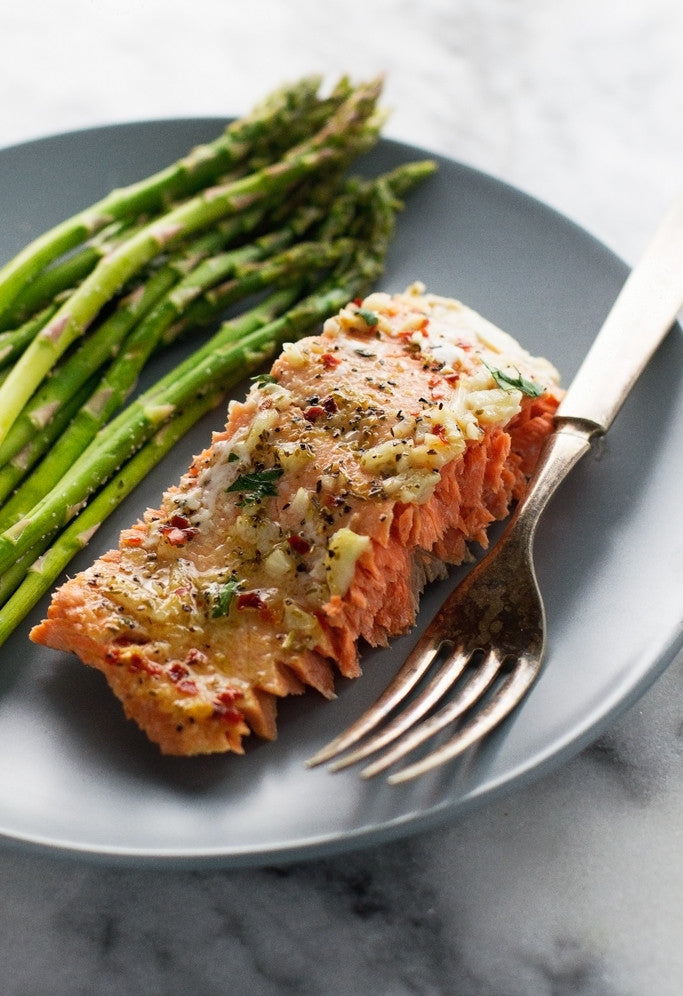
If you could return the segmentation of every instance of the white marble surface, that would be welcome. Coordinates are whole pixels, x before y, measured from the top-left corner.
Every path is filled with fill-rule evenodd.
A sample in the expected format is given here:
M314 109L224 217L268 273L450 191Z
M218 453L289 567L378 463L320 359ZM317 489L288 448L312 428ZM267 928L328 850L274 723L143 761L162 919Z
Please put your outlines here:
M128 993L325 993L438 994L672 996L683 991L683 712L681 704L683 660L681 654L649 692L594 745L550 776L441 830L376 849L281 869L189 872L125 870L0 849L0 987L10 996ZM451 155L521 187L572 217L629 261L634 261L666 204L681 186L683 158L683 9L678 0L575 0L571 4L532 0L257 0L246 2L152 0L26 0L1 4L0 145L49 133L113 121L242 112L279 81L313 71L362 77L386 71L386 101L395 109L384 133Z

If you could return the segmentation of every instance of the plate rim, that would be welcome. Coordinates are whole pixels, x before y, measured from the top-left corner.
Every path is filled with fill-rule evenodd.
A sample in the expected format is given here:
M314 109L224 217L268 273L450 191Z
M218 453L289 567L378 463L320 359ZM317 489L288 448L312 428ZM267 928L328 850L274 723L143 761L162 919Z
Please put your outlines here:
M255 850L246 845L228 850L186 847L152 848L93 845L26 834L15 834L0 825L0 840L5 846L37 852L118 864L158 867L247 867L312 859L350 851L436 828L482 805L537 780L578 754L639 699L666 669L683 647L683 615L678 626L664 640L647 671L627 684L627 692L615 687L612 706L599 709L595 715L588 715L578 735L567 736L564 743L547 748L539 762L536 754L501 777L493 784L481 785L467 796L445 801L426 811L419 811L337 834L328 832L262 846ZM455 167L495 187L565 226L570 226L580 238L611 259L626 274L629 267L613 250L560 211L527 191L470 164L395 138L382 136L378 145L391 148L395 155L430 158ZM69 143L105 132L109 133L159 127L182 131L186 127L222 128L233 118L212 115L139 119L90 125L26 139L0 148L0 159L9 154L30 154L36 148L57 141Z

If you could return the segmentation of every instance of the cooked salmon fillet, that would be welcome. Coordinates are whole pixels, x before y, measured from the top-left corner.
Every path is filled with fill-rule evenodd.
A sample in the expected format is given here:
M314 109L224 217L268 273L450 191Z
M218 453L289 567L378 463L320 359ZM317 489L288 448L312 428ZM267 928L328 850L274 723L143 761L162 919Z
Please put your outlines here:
M165 753L179 755L242 750L245 735L276 736L276 699L312 686L327 697L333 696L335 675L359 676L359 644L382 645L414 624L423 586L471 556L468 544L486 545L488 524L505 516L532 471L560 398L557 373L548 361L530 356L515 340L459 302L432 295L419 284L396 296L378 292L351 304L326 322L320 335L286 345L269 374L257 379L243 402L230 402L227 424L155 509L121 535L119 546L55 591L46 619L31 631L34 642L75 653L86 663L102 671L125 711Z

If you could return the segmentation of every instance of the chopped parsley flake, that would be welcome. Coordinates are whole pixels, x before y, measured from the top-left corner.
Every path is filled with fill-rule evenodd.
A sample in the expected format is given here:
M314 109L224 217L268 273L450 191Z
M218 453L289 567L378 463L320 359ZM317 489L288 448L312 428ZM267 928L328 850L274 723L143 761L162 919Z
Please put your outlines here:
M363 320L367 326L372 327L379 323L379 318L377 314L367 309L359 308L357 313Z
M543 394L543 388L538 384L523 377L518 369L517 377L511 376L496 368L491 367L486 364L493 378L498 385L505 390L517 389L526 395L533 398L538 397Z
M227 488L228 492L239 493L243 496L239 504L240 506L261 501L264 497L277 495L276 482L284 472L282 468L271 468L252 473L246 473L240 476Z
M277 383L276 378L272 375L268 373L263 373L254 376L251 378L252 382L259 386L273 383Z
M241 581L232 579L223 585L218 590L212 610L212 618L218 618L227 615L229 611L231 603L235 595L239 590L241 585Z

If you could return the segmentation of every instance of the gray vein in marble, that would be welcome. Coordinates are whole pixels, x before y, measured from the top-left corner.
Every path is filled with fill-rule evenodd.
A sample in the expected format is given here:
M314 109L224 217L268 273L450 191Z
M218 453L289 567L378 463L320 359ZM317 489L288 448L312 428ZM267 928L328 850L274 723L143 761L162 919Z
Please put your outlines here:
M584 752L584 758L597 763L622 790L630 801L644 806L680 788L683 783L683 705L680 698L674 695L655 710L648 708L649 698L630 710L628 724L622 722L609 730ZM671 677L678 675L678 685L683 688L683 665L679 663L671 668Z

